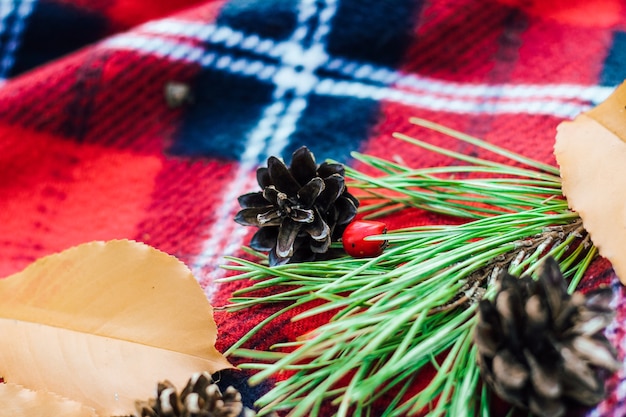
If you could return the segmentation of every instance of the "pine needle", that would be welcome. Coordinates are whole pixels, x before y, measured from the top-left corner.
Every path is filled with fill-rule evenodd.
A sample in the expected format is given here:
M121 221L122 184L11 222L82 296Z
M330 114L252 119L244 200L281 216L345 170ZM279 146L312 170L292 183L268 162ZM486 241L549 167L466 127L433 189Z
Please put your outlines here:
M259 370L249 381L254 384L288 370L292 373L257 401L263 416L278 410L289 410L289 416L319 416L323 404L334 404L334 416L371 416L382 403L386 404L382 416L400 416L424 413L430 416L457 415L489 415L489 394L481 387L475 349L472 341L477 301L494 294L494 279L503 271L533 273L544 256L553 256L572 280L569 290L573 291L597 252L589 242L579 217L569 210L562 194L557 169L477 139L421 119L410 119L415 123L510 159L510 165L460 154L401 134L393 135L415 146L455 158L468 165L416 169L355 152L354 157L376 173L370 175L347 167L346 175L351 178L350 188L358 188L367 193L363 210L371 216L382 216L408 206L466 219L461 225L423 226L391 231L385 237L391 244L379 257L367 259L340 258L328 261L268 267L262 257L255 262L234 258L224 268L241 272L228 280L251 279L251 286L236 293L228 309L234 311L256 305L281 303L287 306L266 319L227 352L254 361L241 367ZM274 347L271 353L240 348L266 323L296 307L315 305L292 319L302 320L315 316L333 314L329 321L304 338ZM421 383L419 375L430 365L437 370L435 377ZM272 295L256 295L270 288ZM377 204L367 205L368 199L375 199Z

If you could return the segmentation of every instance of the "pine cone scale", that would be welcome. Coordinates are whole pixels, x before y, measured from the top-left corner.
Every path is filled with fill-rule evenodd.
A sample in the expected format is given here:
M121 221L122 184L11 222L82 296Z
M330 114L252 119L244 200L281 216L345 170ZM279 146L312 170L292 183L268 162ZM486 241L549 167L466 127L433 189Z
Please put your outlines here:
M324 238L311 240L310 247L311 252L321 254L326 253L331 243L330 235L330 231L328 229L323 232Z
M293 176L298 183L304 184L318 174L316 173L317 167L316 162L311 152L309 152L307 148L301 147L294 152L292 156L292 160L290 165L290 169Z
M483 352L484 355L488 357L494 357L497 352L497 349L499 345L497 332L500 327L498 316L492 303L482 299L479 305L479 317L475 332L476 334L474 338L475 342L480 352Z
M298 190L297 194L300 204L304 207L308 208L312 207L318 198L322 194L326 187L324 182L325 181L318 177L315 177Z
M507 388L514 389L519 389L523 387L527 381L529 376L529 373L525 367L517 361L517 359L508 351L504 351L497 353L493 359L493 372L498 381Z
M335 201L335 205L337 213L335 220L337 225L345 225L352 221L352 219L356 216L358 203L356 203L350 199L342 196Z
M338 163L332 163L324 162L317 168L317 172L320 177L326 178L334 174L337 174L344 178L345 174L345 169L343 165Z
M260 226L261 224L258 217L259 215L263 216L267 215L272 210L272 206L263 206L261 207L252 207L243 209L239 211L236 215L234 220L238 223L242 225L249 226Z
M260 226L276 226L280 225L282 221L280 212L271 208L266 212L262 212L256 215L256 224ZM250 219L245 219L248 220Z
M581 316L589 317L586 321L575 324L572 328L572 333L588 336L593 335L605 328L611 323L611 319L605 316L598 316L594 313L589 311L590 312L582 312Z
M314 220L314 214L313 210L309 209L296 208L292 208L292 211L290 216L292 220L297 223L312 223Z
M249 193L242 195L238 197L238 201L240 205L243 209L260 206L268 203L267 202L263 195L259 195L259 193L255 192L253 193Z
M272 185L272 182L270 177L269 170L267 167L260 167L259 169L258 167L256 174L257 182L262 189Z
M610 305L612 298L612 292L610 288L601 288L592 291L586 295L586 299L582 303L579 314L586 319L583 323L578 323L572 328L575 333L583 334L589 336L597 333L596 329L600 329L609 325L612 319L613 311Z
M520 320L523 310L521 298L520 298L518 293L510 289L507 289L500 292L496 298L495 306L501 320L501 328L505 337L510 338L512 346L518 346L519 333L521 325Z
M299 190L300 186L284 163L275 157L270 157L268 160L268 167L270 179L272 183L277 189L286 194L295 196Z
M259 202L257 205L267 204L267 202L275 206L278 205L279 197L280 192L277 190L275 186L271 185L266 187L265 187L262 192L262 196L266 201ZM259 195L258 191L257 193L253 194Z
M565 407L561 402L557 400L544 398L540 397L532 397L529 406L530 411L534 414L538 415L553 416L559 416L564 415L565 411Z
M543 279L538 281L539 287L545 295L545 298L553 318L556 322L559 313L565 313L563 306L563 298L569 298L566 285L559 268L556 262L545 262L540 274ZM570 307L570 305L566 305L566 309ZM557 326L561 325L560 321Z
M201 408L200 397L197 393L189 393L185 398L185 402L184 404L186 409L188 413L193 414L197 414L201 412Z
M312 220L309 224L305 225L304 230L314 239L318 241L322 241L330 238L330 230L328 225L322 218L319 212L315 207L312 210L313 213Z
M330 206L337 201L342 194L344 193L345 189L345 182L344 178L337 174L332 175L324 178L324 180L326 187L322 193L319 198L319 203L320 211L324 212L327 211Z
M574 392L583 397L592 398L598 398L599 401L603 395L603 388L600 382L597 380L595 372L587 365L589 364L575 354L570 348L563 347L560 352L565 361L564 365L565 373L570 389L565 391ZM597 403L597 401L592 403L584 402L584 404L591 405ZM601 391L602 394L593 394ZM582 384L585 389L580 389ZM569 386L565 383L565 387ZM577 398L578 402L581 400Z
M175 388L171 386L166 387L168 388L164 388L158 398L161 411L162 414L167 415L179 415L182 408L176 392Z
M255 250L263 252L267 252L271 251L276 243L278 232L278 227L263 227L258 230L253 236L250 242L250 247Z
M543 303L539 295L535 294L529 298L525 305L525 312L528 319L528 327L530 331L539 331L544 329L548 322L549 318L549 314L547 306Z
M559 370L555 363L546 361L541 364L530 351L526 349L524 353L525 358L529 365L530 369L530 374L531 380L534 390L538 393L540 397L547 398L558 398L561 394L561 387L559 381Z
M302 226L299 223L295 222L290 219L287 219L280 224L279 229L276 248L276 252L278 256L285 258L290 257L293 253L293 246L297 236Z
M607 312L611 312L612 310L610 306L613 296L613 294L610 288L598 288L586 294L584 304L587 308L596 311Z
M592 364L612 371L616 371L620 369L620 363L615 360L615 352L607 346L608 344L606 340L601 341L593 339L584 335L580 335L573 340L571 346L573 351Z

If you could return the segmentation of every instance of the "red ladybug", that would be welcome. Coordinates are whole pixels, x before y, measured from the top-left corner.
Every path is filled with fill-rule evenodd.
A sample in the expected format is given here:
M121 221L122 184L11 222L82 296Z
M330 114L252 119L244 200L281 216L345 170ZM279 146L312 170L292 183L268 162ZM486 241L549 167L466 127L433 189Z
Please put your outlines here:
M355 258L372 257L379 256L387 245L388 241L372 240L365 240L365 237L370 236L383 234L387 232L386 226L383 222L363 220L355 220L347 226L343 233L342 242L344 250L350 255Z

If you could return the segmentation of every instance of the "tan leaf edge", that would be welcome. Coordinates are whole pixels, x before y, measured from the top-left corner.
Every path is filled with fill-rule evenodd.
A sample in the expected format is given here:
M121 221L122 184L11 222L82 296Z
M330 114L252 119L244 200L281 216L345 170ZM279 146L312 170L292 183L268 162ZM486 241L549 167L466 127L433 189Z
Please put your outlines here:
M50 392L29 390L15 384L8 383L4 384L0 384L0 417L35 416L91 417L97 417L96 413L94 409L85 406L75 401L68 400Z
M0 281L0 374L9 382L34 390L49 391L94 408L99 416L121 415L133 412L135 400L149 397L158 381L168 379L175 384L183 385L193 373L204 371L212 373L232 366L214 347L217 331L209 302L188 268L175 258L144 244L125 239L107 242L90 242L38 260L23 271Z
M589 112L579 115L572 121L563 122L558 126L554 151L559 167L562 180L562 187L570 208L579 214L583 223L599 253L610 261L621 282L626 285L626 258L624 254L626 243L626 84L622 84L607 100Z

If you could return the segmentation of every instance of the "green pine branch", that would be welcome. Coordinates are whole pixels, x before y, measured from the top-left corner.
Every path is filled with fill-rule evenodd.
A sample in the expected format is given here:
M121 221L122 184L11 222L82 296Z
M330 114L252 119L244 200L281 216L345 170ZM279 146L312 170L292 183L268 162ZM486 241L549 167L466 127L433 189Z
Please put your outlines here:
M457 415L489 415L489 393L481 385L472 339L478 299L493 295L495 277L504 269L516 274L534 272L543 256L552 256L560 263L573 291L596 254L578 216L569 210L562 194L557 169L441 126L419 119L411 119L415 123L510 159L510 165L460 154L399 134L394 136L415 146L452 157L465 164L457 166L414 169L367 155L354 154L355 158L378 172L372 175L348 168L349 186L365 192L363 212L378 217L409 206L466 219L462 225L424 226L392 231L375 239L387 239L391 244L379 257L367 259L342 258L321 262L282 265L269 268L260 254L257 262L231 257L226 269L239 271L238 275L224 280L252 280L252 285L236 293L227 309L234 311L260 304L274 304L285 306L253 329L226 353L251 360L240 367L259 371L250 379L253 384L288 370L291 374L258 401L262 416L274 411L289 410L289 416L318 416L324 403L334 404L334 416L371 416L377 402L384 396L387 406L382 416L400 416L425 413L430 416ZM333 314L329 322L299 340L273 346L270 353L245 349L246 342L273 319L312 302L316 305L295 316L294 321L322 314ZM420 384L420 373L427 365L437 369L435 378ZM259 296L259 291L270 288L272 294Z

